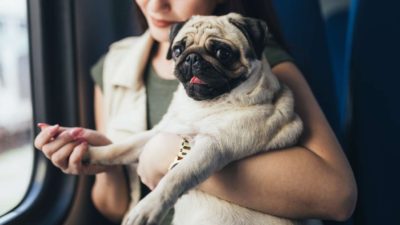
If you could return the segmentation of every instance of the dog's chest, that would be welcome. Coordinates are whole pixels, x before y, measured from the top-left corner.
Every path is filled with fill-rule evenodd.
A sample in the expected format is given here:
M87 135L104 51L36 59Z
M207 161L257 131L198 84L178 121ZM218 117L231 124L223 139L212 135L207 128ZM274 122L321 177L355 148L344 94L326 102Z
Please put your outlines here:
M212 123L219 120L224 116L228 115L230 111L234 110L234 105L230 104L222 99L218 101L196 101L188 97L183 89L179 88L175 94L167 113L169 120L182 124L190 124L190 126L199 126L202 124Z
M272 112L274 108L270 105L260 105L246 106L236 104L230 100L228 96L222 97L216 100L210 101L195 101L187 96L183 88L180 87L175 94L167 113L162 122L165 124L163 131L180 134L197 134L201 133L214 134L218 134L222 130L226 130L234 124L245 123L242 121L247 121L249 117L253 118L255 120L264 121ZM261 129L260 124L249 128L250 129Z

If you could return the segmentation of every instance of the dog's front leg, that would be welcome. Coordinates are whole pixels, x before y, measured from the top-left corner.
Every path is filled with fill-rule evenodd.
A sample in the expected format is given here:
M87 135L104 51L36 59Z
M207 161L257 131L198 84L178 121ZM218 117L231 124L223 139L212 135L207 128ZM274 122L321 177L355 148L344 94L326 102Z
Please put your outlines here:
M150 130L136 134L124 141L119 143L112 144L105 146L100 146L96 147L94 146L90 146L88 151L84 158L84 162L93 164L110 165L116 165L129 164L137 162L139 156L142 150L143 145L158 132L154 130Z
M125 225L152 225L159 224L167 211L175 204L179 197L189 190L205 180L212 174L223 167L232 160L230 159L230 155L223 154L223 151L214 139L205 136L201 137L196 137L195 142L189 154L176 166L163 177L157 187L131 210L126 217L123 223Z

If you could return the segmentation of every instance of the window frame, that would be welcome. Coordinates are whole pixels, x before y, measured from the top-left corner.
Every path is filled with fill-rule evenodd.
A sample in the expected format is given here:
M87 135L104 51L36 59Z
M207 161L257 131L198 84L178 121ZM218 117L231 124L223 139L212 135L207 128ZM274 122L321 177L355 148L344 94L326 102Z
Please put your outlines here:
M34 117L33 128L37 122L59 123L69 127L79 124L77 89L75 67L75 55L73 5L73 1L31 0L27 0L28 24L30 54L31 87ZM78 177L64 174L57 168L37 150L32 149L34 153L34 161L30 184L22 201L14 208L0 218L0 224L62 224L70 209L77 189ZM34 135L38 134L38 129L34 129Z
M26 0L27 4L30 56L31 81L34 117L34 136L38 133L37 122L58 123L64 126L78 126L94 128L93 93L93 82L89 75L90 66L94 64L107 50L109 45L113 42L127 36L138 35L141 31L134 16L136 9L130 0L117 1L111 0L100 1L96 0L81 1L67 0ZM88 224L87 222L95 224L110 224L107 220L96 210L90 201L91 184L93 180L91 176L73 176L64 174L57 168L36 149L34 155L34 163L31 181L26 194L20 204L6 214L0 217L0 224L46 224L50 225L61 224Z

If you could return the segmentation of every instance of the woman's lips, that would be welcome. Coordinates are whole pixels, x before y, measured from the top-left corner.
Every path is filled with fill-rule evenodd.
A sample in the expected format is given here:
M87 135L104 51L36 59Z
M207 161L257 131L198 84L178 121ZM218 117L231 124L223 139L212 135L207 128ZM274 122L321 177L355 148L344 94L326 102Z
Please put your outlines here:
M151 22L154 23L152 24L158 27L163 28L167 27L177 22L174 21L160 20L153 18L151 18Z

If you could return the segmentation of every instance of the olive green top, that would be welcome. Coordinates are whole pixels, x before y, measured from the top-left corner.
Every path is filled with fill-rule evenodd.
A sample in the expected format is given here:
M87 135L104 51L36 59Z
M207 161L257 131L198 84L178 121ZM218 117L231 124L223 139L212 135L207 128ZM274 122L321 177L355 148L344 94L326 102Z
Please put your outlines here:
M144 83L146 87L146 95L147 99L146 101L147 123L147 127L150 129L160 121L164 114L165 114L172 99L174 91L176 90L179 83L177 79L170 80L161 78L158 76L151 63L148 63L144 72Z

